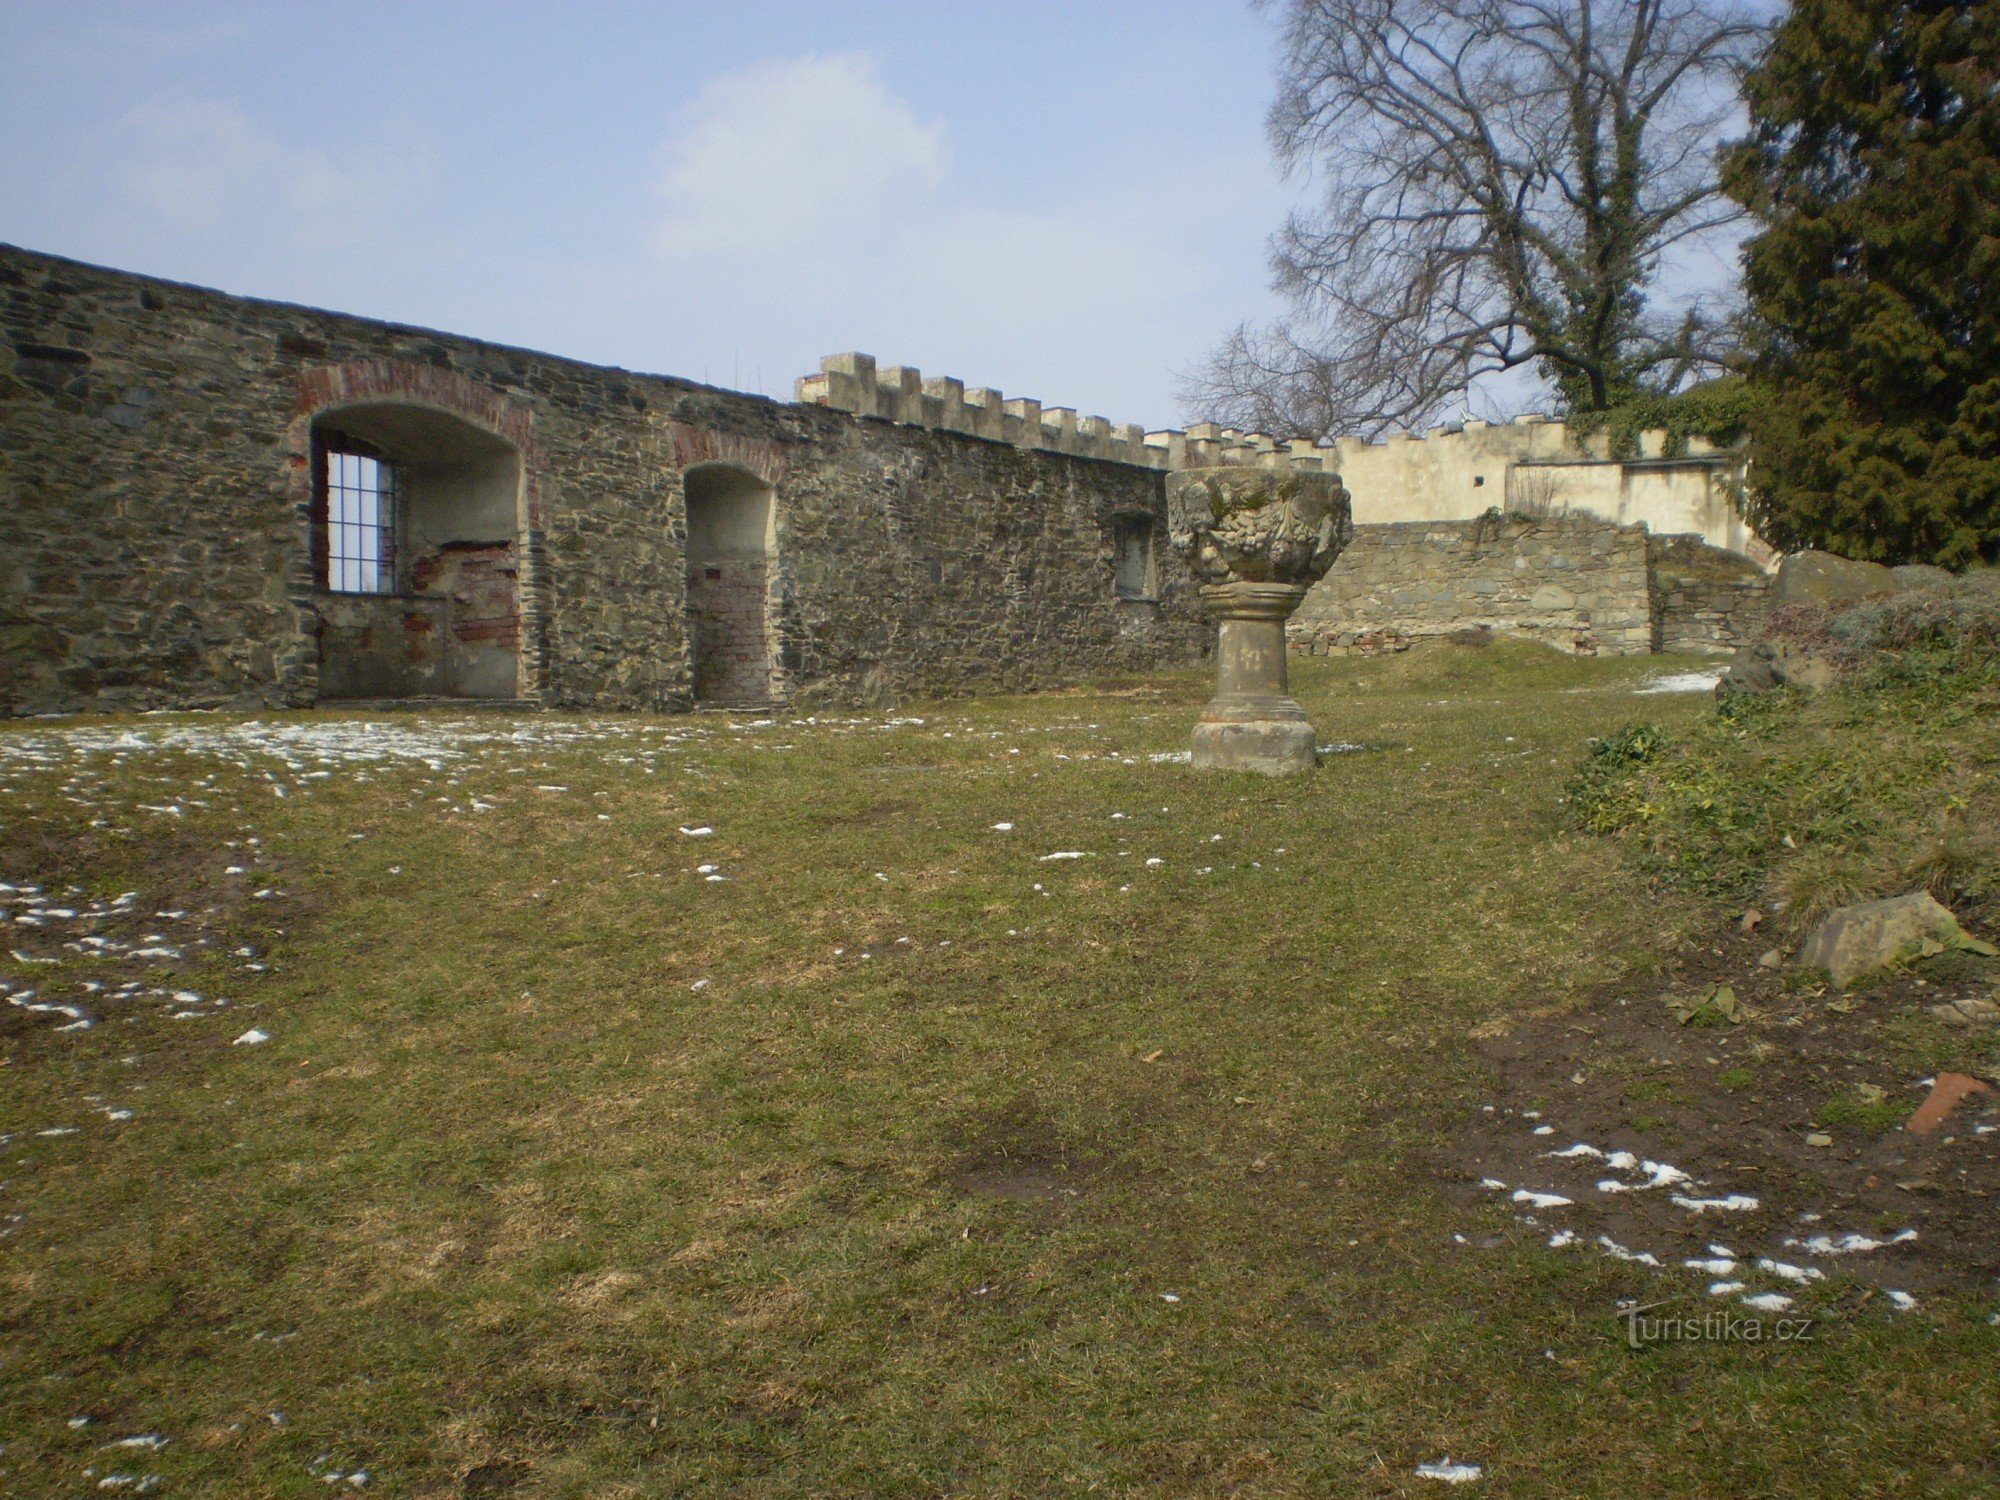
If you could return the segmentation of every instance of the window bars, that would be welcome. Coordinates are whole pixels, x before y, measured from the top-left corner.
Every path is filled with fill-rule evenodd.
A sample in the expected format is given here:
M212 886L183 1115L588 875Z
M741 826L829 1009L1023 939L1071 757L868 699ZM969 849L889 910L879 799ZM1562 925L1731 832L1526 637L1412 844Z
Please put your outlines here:
M339 593L385 594L396 592L396 519L398 496L398 471L394 465L366 455L329 448L324 455L325 470L326 588Z

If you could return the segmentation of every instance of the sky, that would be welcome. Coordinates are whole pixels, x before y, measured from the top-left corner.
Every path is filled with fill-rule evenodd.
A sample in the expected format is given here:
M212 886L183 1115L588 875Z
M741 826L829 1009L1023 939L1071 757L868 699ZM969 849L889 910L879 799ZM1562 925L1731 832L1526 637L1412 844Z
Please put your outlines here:
M782 397L825 355L848 350L1152 429L1179 423L1175 381L1239 322L1273 314L1266 241L1309 185L1280 178L1262 132L1277 67L1272 21L1235 0L927 0L584 3L438 0L119 4L0 1L0 240L95 263Z

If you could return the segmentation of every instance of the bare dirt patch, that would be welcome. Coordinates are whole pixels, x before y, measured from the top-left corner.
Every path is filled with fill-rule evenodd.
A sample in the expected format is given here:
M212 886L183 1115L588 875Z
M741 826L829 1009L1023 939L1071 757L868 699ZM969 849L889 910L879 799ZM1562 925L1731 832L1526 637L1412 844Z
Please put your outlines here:
M947 1177L953 1189L961 1195L1016 1202L1061 1205L1082 1197L1092 1173L1091 1162L1031 1100L1019 1100L993 1113L962 1122L956 1130L959 1148Z
M1993 1079L2000 1046L1991 1030L1946 1027L1929 1014L1933 1004L1993 994L1994 964L1954 958L1844 996L1793 971L1759 967L1773 940L1734 924L1686 947L1657 977L1633 977L1605 987L1579 1009L1478 1028L1474 1042L1496 1069L1496 1088L1455 1148L1461 1195L1468 1200L1504 1200L1550 1241L1655 1257L1664 1267L1734 1258L1739 1267L1713 1279L1746 1281L1749 1295L1784 1286L1754 1272L1758 1257L1796 1267L1812 1281L1842 1273L1861 1283L1902 1290L1990 1287L2000 1265L1993 1223L2000 1192L2000 1092L1974 1093L1930 1136L1910 1134L1902 1123L1924 1101L1933 1078L1948 1069ZM1679 1016L1719 984L1731 988L1742 1019L1733 1023L1711 1011L1686 1024Z

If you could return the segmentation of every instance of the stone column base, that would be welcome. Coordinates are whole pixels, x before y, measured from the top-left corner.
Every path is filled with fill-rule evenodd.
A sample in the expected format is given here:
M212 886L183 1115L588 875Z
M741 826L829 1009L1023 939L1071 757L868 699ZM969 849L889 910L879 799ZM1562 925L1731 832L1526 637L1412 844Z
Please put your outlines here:
M1196 768L1246 771L1275 776L1311 769L1316 763L1316 732L1301 708L1287 696L1242 697L1227 705L1212 703L1192 731L1191 765Z

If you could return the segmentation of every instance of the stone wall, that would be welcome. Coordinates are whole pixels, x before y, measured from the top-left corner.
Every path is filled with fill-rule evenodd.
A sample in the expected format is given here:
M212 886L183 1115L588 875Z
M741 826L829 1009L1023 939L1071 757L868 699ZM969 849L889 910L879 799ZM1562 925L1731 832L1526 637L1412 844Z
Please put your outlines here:
M1195 661L1211 633L1185 578L1163 566L1159 600L1140 609L1115 597L1114 534L1136 516L1165 532L1161 475L1145 468L625 372L444 334L225 295L0 246L0 517L0 712L319 702L327 635L365 631L401 686L435 680L440 647L414 637L472 633L457 644L503 652L507 694L554 705L651 708L687 705L693 694L683 474L693 465L734 465L776 490L767 620L775 687L800 704L1032 688ZM315 587L312 542L314 424L331 417L484 475L504 455L515 534L468 537L491 550L455 558L439 604L330 595Z
M1657 536L1650 538L1651 591L1654 617L1654 650L1729 653L1759 637L1773 577L1753 563L1733 553L1702 545L1697 537Z
M1641 432L1633 457L1614 460L1605 434L1573 434L1565 423L1530 413L1498 425L1477 420L1374 440L1344 437L1324 446L1207 424L1151 431L1000 392L902 366L879 367L871 355L848 353L822 359L820 371L795 382L798 401L914 425L977 434L1025 448L1085 454L1165 470L1229 463L1281 464L1338 472L1350 493L1356 524L1470 520L1495 507L1530 515L1584 514L1617 524L1644 523L1656 534L1687 534L1769 565L1776 555L1744 522L1735 499L1745 479L1745 450L1694 437L1677 453L1664 429Z
M1647 532L1643 526L1620 527L1587 517L1530 518L1497 513L1471 521L1358 525L1353 541L1294 616L1287 633L1293 650L1318 655L1393 649L1421 639L1481 629L1533 639L1575 654L1636 654L1653 650Z
M1729 652L1756 637L1764 614L1771 575L1737 553L1705 544L1698 536L1651 536L1642 524L1619 526L1587 516L1527 517L1496 512L1474 520L1357 526L1354 540L1295 615L1287 632L1293 651L1312 654L1365 654L1400 649L1423 639L1474 629L1534 639L1571 653L1623 655L1657 651Z

